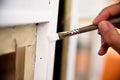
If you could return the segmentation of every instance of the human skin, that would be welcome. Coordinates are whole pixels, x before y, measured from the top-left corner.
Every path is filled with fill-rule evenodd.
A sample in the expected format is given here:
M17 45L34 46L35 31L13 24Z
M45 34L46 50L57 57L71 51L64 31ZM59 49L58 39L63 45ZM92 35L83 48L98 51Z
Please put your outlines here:
M108 21L107 20L112 18L117 17L120 15L120 3L118 3L113 5L112 5L105 8L101 11L97 17L93 20L93 24L98 25L99 31L100 36L101 34L101 45L100 49L98 53L100 55L104 55L107 51L109 47L111 47L115 50L120 54L120 35L116 29L117 26L119 28L120 27L120 23L115 25L112 24Z

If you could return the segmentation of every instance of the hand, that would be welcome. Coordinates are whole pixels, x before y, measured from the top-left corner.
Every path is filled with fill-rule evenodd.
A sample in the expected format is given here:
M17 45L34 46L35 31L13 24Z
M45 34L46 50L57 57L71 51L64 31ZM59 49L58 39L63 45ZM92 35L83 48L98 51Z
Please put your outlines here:
M108 21L106 20L119 16L120 14L120 3L119 3L112 5L103 9L99 15L94 19L93 24L98 25L99 31L100 34L102 38L101 43L101 47L98 53L100 55L104 55L107 51L109 47L111 47L115 50L120 54L120 35L116 29L116 27ZM116 26L120 26L120 25L116 25Z

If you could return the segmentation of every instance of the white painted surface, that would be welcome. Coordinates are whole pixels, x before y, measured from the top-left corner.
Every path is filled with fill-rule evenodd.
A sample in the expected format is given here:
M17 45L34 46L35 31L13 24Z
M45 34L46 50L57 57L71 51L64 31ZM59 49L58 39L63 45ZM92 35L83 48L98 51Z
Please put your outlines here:
M49 42L54 42L60 39L58 33L52 33L54 34L49 34L48 37Z
M52 12L51 15L50 21L47 23L40 23L37 27L37 37L36 50L36 54L35 65L34 80L54 80L52 79L53 77L53 73L54 59L55 43L56 42L49 42L48 37L48 35L53 34L55 34L56 33L57 23L58 7L59 0L50 0L50 11Z
M48 46L49 44L47 38L47 33L46 33L48 29L47 30L48 26L49 23L44 23L40 24L37 28L37 37L36 50L36 54L35 65L34 76L34 80L47 80L47 66L48 52Z
M0 3L0 25L1 27L17 25L24 24L33 23L40 22L44 22L49 21L50 17L49 4L49 0L1 0Z

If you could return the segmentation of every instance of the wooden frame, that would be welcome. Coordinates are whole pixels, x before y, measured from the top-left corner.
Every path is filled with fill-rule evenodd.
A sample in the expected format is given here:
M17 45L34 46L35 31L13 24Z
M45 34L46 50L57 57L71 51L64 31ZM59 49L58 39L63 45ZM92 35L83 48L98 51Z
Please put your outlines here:
M7 69L6 75L5 75L4 74L3 79L3 80L11 80L9 79L14 80L33 80L34 70L34 61L35 55L34 57L35 53L35 40L36 28L34 24L29 24L31 25L24 25L17 27L8 28L0 29L0 58L1 58L3 62L0 63L4 63L2 65L4 66L3 69L5 72ZM0 66L1 69L3 67L1 66ZM5 64L4 62L5 60L6 62ZM1 72L0 70L0 74L2 74ZM4 77L5 76L7 77L6 78L6 79Z
M57 27L57 22L58 10L59 0L50 0L50 8L51 12L52 12L50 21L49 22L41 23L37 25L37 33L36 52L35 66L34 79L35 80L52 80L53 78L53 71L54 63L55 47L55 42L49 42L48 37L48 35L51 35L56 33Z

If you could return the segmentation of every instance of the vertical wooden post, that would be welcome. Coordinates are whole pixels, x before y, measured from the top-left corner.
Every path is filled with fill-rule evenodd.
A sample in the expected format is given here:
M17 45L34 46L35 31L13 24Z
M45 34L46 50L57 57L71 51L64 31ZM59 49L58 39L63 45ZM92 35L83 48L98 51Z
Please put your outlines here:
M16 57L15 62L16 60L15 65L15 80L24 80L24 73L25 59L25 47L20 47L22 48L17 48L16 51Z

